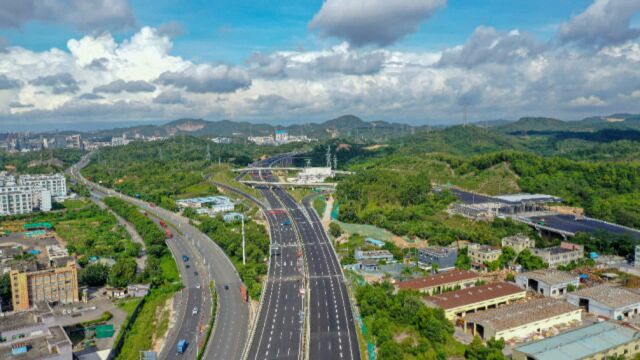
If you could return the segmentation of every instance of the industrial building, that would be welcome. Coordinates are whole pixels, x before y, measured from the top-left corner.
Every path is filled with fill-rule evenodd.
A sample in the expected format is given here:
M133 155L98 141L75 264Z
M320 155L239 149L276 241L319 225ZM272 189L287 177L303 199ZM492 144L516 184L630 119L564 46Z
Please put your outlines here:
M445 293L424 298L424 302L429 306L441 308L443 309L447 318L453 320L458 317L462 317L479 310L484 310L508 304L526 298L526 291L513 284L504 282L487 284Z
M354 254L354 258L358 261L365 260L371 260L391 262L394 261L394 256L387 250L378 250L368 251L356 250Z
M29 360L33 359L54 360L69 360L73 358L71 341L61 326L57 324L51 310L45 302L39 302L31 311L11 313L2 317L0 323L0 355L0 359L20 359Z
M12 303L14 311L21 311L28 310L35 302L44 301L50 303L56 303L69 304L79 301L77 266L74 261L69 261L66 266L50 268L42 270L26 271L14 270L10 271L10 280L12 291Z
M584 249L582 245L580 245L568 242L563 242L558 246L540 249L536 248L531 250L533 254L542 258L549 266L549 268L556 268L560 265L566 265L573 261L577 261L584 257Z
M395 284L396 290L401 290L410 289L419 291L427 295L433 295L452 290L464 289L472 287L481 279L478 273L472 271L455 269L450 271L436 274L426 277L399 282Z
M570 286L577 290L579 283L579 277L568 272L556 270L537 270L533 271L517 274L515 278L516 284L522 288L548 297L558 297L567 294Z
M418 266L423 269L429 270L435 267L440 271L446 271L455 268L455 264L457 257L457 248L447 247L433 246L418 250Z
M477 269L481 269L485 268L485 262L492 262L498 260L498 259L502 253L501 249L493 246L478 244L469 244L467 248L468 250L468 256L470 257L472 266Z
M583 289L567 295L567 301L577 306L581 307L586 311L591 314L617 320L622 320L636 318L640 311L640 294L625 288L611 286L605 284Z
M510 247L518 254L526 249L530 249L535 248L535 241L527 236L520 234L516 235L502 238L501 243L501 247Z
M467 315L464 319L465 330L474 335L486 340L493 338L506 340L527 338L533 335L538 335L554 327L573 326L580 324L582 309L559 299L547 298L541 298L526 302L518 303Z
M613 322L599 322L562 333L555 336L521 345L514 348L512 354L512 360L546 360L569 359L606 359L620 356L631 358L640 352L640 332L632 328Z
M177 205L182 208L193 208L200 214L207 214L211 215L223 212L233 211L235 207L234 203L227 197L223 196L210 196L206 197L191 198L176 200Z

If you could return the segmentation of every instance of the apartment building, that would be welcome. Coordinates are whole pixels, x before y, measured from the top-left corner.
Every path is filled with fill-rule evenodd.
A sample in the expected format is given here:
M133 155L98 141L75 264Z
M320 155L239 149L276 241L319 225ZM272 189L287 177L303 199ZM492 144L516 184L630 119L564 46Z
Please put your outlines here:
M63 174L57 173L59 174L39 175L21 175L18 179L18 184L33 187L37 187L48 190L53 198L62 198L66 197L67 193L66 179Z
M542 258L545 262L549 264L549 268L553 269L560 265L567 265L572 261L576 261L584 257L584 249L582 245L570 243L571 242L562 242L561 245L542 249L532 249L533 254Z
M21 311L28 310L35 302L42 301L49 303L57 302L65 304L79 302L77 266L74 261L68 261L66 266L49 268L44 270L28 271L12 270L10 273L10 278L12 290L12 302L14 311Z

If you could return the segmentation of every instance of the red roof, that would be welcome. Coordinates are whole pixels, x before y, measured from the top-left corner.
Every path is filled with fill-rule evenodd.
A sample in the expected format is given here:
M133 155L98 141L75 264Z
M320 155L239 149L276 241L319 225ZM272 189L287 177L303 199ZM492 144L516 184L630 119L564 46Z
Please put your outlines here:
M456 270L453 270L426 277L396 283L396 286L400 289L417 289L415 290L434 287L452 283L456 283L461 281L473 279L480 276L476 273L471 271L454 269Z
M427 297L424 300L437 306L444 309L451 309L476 303L492 299L525 292L526 291L512 283L502 282L497 283L493 283L460 290L448 292L438 295Z

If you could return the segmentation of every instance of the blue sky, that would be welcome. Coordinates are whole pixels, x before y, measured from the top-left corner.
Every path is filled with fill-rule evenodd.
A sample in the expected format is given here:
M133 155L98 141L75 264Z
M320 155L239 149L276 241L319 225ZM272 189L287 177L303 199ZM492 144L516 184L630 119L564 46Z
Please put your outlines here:
M0 5L0 124L19 126L50 122L65 123L164 121L184 117L287 123L325 120L345 114L354 114L369 120L385 120L424 124L456 123L462 121L462 109L467 106L471 122L525 116L545 116L569 120L621 112L640 113L640 0L473 0L214 0L53 0L43 1L1 0Z
M185 33L174 40L174 53L197 61L217 61L241 64L253 51L268 52L283 50L317 50L340 42L340 39L323 39L308 30L309 21L322 5L322 0L256 0L252 1L242 0L191 1L177 0L135 0L130 3L139 26L159 26L173 21L183 27ZM542 0L530 1L488 0L484 1L464 0L448 1L446 7L420 26L420 31L407 37L389 48L399 50L438 51L464 42L478 25L491 26L501 30L518 29L532 33L541 40L548 40L554 35L557 25L572 15L585 9L592 2L583 0ZM54 47L65 49L68 39L80 37L88 32L75 29L71 25L30 22L20 29L1 30L0 34L13 44L40 51ZM136 32L137 28L114 33L116 39L124 39Z

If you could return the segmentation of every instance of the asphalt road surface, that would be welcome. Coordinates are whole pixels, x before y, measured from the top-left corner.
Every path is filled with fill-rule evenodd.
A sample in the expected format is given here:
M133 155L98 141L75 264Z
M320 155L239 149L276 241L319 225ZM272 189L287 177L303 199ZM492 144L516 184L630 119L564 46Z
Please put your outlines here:
M247 303L243 302L240 293L241 281L233 265L220 247L204 234L190 224L187 219L174 213L137 199L121 195L90 182L89 185L100 199L106 194L119 197L128 202L138 206L150 214L163 219L173 227L174 238L167 241L177 262L185 288L181 297L178 321L175 327L171 328L168 337L168 342L160 358L182 358L191 359L195 358L196 338L199 345L204 341L203 325L209 322L211 304L208 290L209 278L215 281L218 298L218 315L214 323L213 332L205 350L205 359L228 360L241 359L248 333L249 313ZM83 179L78 170L88 162L86 157L70 169L71 174L78 179ZM189 343L186 354L176 355L177 342L183 338ZM188 255L191 263L188 270L182 259L182 254ZM199 302L198 315L192 315L193 309Z
M268 277L264 291L260 313L255 326L254 333L247 357L252 360L265 359L300 359L301 353L304 319L304 296L300 293L304 286L304 278L302 250L293 226L286 223L289 218L287 213L281 209L281 205L271 190L263 188L262 192L271 210L264 211L269 224L271 239L270 261ZM255 173L254 178L260 178L259 174Z
M309 339L308 352L309 359L360 359L359 348L352 311L343 275L336 255L318 217L309 201L302 205L298 204L292 196L280 187L270 187L261 190L271 205L274 201L289 214L292 227L302 244L307 264L307 272L309 285L308 304ZM283 158L278 157L259 162L255 166L271 166ZM270 181L275 180L267 170L258 176L261 180ZM266 335L256 332L254 336L254 344ZM268 311L268 305L264 302L262 312Z
M572 215L551 215L547 216L533 217L529 218L536 223L544 219L544 226L572 233L582 232L593 233L600 231L606 231L617 235L627 234L636 239L640 239L640 231L627 228L613 224L603 222L588 218L578 220Z

